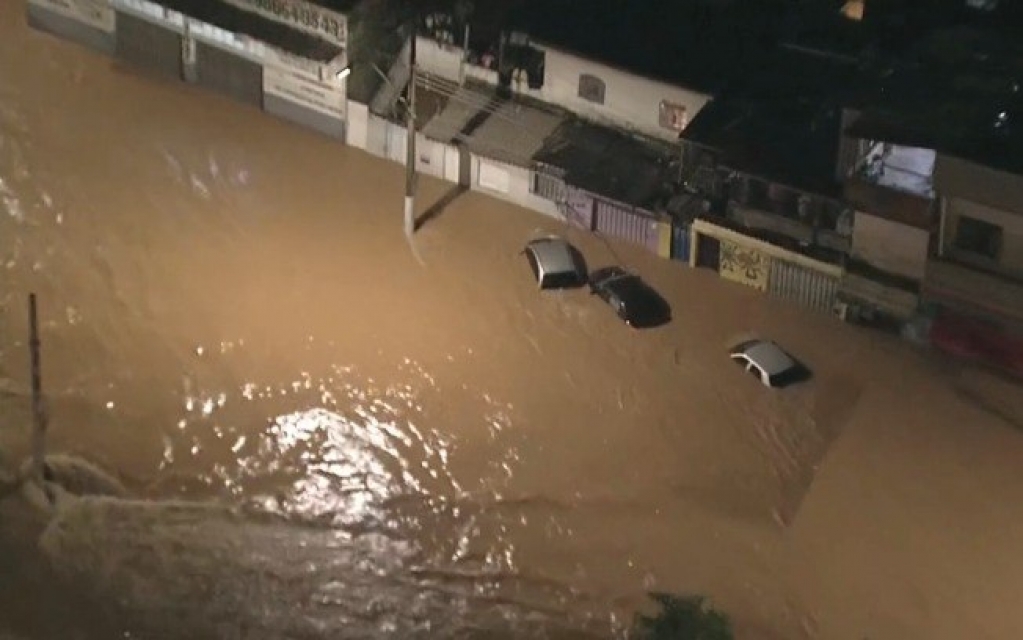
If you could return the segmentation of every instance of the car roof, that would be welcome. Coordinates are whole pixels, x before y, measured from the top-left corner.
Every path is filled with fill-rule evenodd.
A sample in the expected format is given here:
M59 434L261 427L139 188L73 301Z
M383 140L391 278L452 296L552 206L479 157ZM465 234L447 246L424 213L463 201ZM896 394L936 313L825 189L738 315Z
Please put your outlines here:
M737 346L732 353L742 353L759 366L767 375L772 376L782 373L797 365L794 359L775 343L767 340L753 340Z
M579 269L568 242L558 236L551 236L533 240L526 245L527 249L532 252L543 274L571 272L578 272Z

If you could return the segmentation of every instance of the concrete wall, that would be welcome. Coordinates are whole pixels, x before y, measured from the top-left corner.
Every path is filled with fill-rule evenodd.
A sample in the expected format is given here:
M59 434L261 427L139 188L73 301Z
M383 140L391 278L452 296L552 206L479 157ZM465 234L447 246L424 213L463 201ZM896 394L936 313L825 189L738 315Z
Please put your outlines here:
M462 63L464 50L462 48L442 45L435 40L421 36L417 36L417 66L425 71L459 83L462 77Z
M489 69L476 65L466 64L464 70L466 78L471 78L482 81L495 86L498 84L498 74L496 70Z
M416 171L437 178L457 183L459 176L459 160L460 152L455 146L428 139L421 133L417 133L416 140Z
M349 99L347 107L347 144L361 149L366 150L367 146L368 124L369 114L368 105L366 105Z
M958 198L947 198L945 206L945 218L944 241L946 250L951 249L955 241L959 218L965 216L993 224L1002 229L1002 238L1001 251L997 261L997 266L1015 275L1023 275L1023 210L1019 213L1008 212L978 203Z
M97 0L76 0L72 1L50 0L29 0L26 7L28 24L32 27L73 41L93 49L109 54L113 54L115 43L114 29L115 21L114 11L109 2Z
M685 107L689 123L712 96L643 77L568 53L546 45L534 44L545 51L545 75L543 87L539 90L530 90L523 85L523 92L544 101L560 105L584 117L637 130L650 136L672 141L677 140L678 132L662 127L659 123L661 100L667 100ZM602 106L578 97L580 74L598 76L605 84L605 100Z
M262 70L263 107L268 112L333 138L345 140L346 102L343 83L331 78L326 81L320 81L319 77L300 69L267 63Z
M404 164L406 159L406 131L403 127L371 113L368 118L366 150L376 156Z
M924 230L857 211L854 221L852 243L852 255L884 271L918 280L923 278L925 271L930 233Z
M472 189L562 220L564 217L555 203L530 192L532 180L532 172L528 169L504 163L471 153L470 157L471 169L471 185Z

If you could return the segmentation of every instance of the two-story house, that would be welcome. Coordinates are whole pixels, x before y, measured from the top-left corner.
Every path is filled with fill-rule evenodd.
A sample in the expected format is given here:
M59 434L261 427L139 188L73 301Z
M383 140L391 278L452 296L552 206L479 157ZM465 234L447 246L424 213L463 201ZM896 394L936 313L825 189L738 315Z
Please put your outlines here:
M1023 329L1023 162L1015 161L1010 171L946 154L938 154L934 179L936 193L940 199L940 220L933 254L926 266L923 290L925 298L968 313L983 315L1011 329Z
M702 207L688 207L698 219L677 221L691 226L689 263L715 269L723 276L827 312L833 309L846 258L852 244L853 212L844 200L843 189L835 171L843 121L842 97L857 75L854 66L830 58L780 50L755 82L746 83L740 90L720 96L705 107L682 136L682 179L688 191L705 201Z

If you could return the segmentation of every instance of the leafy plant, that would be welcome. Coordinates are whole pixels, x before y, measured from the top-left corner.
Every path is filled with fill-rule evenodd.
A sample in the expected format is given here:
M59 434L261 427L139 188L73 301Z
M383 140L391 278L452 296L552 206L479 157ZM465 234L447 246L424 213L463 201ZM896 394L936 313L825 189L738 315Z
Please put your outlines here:
M636 613L633 624L633 631L637 640L734 640L733 632L728 617L724 614L714 610L702 596L679 596L658 592L648 594L660 607L659 612L651 616Z

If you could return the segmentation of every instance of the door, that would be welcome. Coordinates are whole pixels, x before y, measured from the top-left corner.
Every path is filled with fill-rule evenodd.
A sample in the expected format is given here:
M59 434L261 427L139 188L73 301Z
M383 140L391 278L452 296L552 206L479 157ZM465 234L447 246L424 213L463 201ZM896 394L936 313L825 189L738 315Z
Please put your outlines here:
M718 271L720 262L720 241L715 237L704 234L697 234L696 253L696 266L708 268Z
M262 68L259 64L223 49L201 41L196 41L196 80L198 84L235 99L262 108L263 100L262 84L263 80Z
M115 54L117 58L127 63L144 68L162 75L179 79L183 78L182 59L182 39L178 33L127 13L116 12L116 31Z

